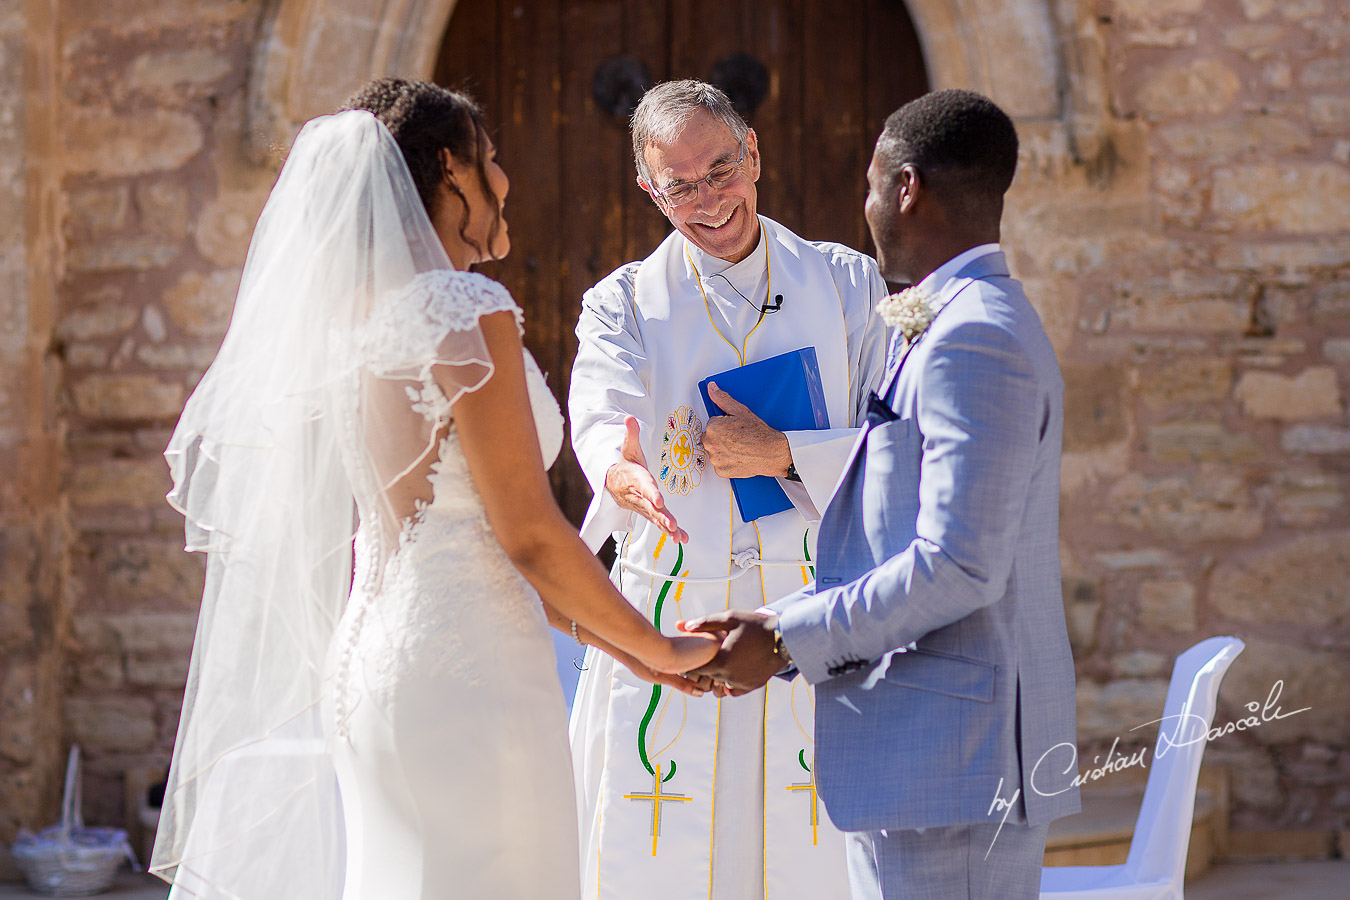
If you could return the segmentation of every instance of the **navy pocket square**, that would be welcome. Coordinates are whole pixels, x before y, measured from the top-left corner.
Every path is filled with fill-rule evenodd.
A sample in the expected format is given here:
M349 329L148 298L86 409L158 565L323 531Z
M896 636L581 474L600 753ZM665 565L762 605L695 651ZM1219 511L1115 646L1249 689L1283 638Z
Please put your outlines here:
M867 419L870 425L875 426L899 419L899 415L873 391L869 393Z

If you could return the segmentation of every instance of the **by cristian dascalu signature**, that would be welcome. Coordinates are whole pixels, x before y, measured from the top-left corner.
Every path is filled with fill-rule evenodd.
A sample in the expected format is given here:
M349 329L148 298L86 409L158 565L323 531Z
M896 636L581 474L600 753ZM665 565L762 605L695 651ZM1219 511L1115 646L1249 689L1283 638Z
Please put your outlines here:
M1173 749L1213 740L1240 731L1252 730L1266 723L1288 718L1311 709L1307 707L1284 713L1278 702L1283 689L1282 678L1273 684L1264 703L1253 701L1244 705L1249 715L1218 726L1210 727L1203 717L1191 714L1164 717L1139 724L1129 730L1134 731L1156 724L1160 725L1155 758L1161 759ZM1060 776L1076 770L1078 762L1078 749L1073 743L1062 742L1051 747L1041 755L1031 773L1031 789L1041 796L1050 797L1132 767L1148 767L1148 746L1143 747L1128 756L1116 754L1120 738L1116 736L1104 759L1100 756L1094 757L1092 767L1075 774L1069 785L1055 790L1045 790L1038 786L1037 774L1050 757L1068 756ZM985 859L1021 795L1020 787L1006 798L1001 795L1004 781L1001 777L987 815L1004 813ZM1173 721L1176 727L1170 730L1161 723Z

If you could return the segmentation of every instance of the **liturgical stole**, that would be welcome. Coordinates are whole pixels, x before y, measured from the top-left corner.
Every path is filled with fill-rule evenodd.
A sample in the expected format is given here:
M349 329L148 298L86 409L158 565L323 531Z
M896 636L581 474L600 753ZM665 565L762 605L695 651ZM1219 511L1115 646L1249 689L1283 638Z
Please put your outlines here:
M831 427L852 426L849 362L842 301L822 253L773 221L761 216L767 248L769 295L783 294L782 310L764 315L741 346L719 330L681 233L673 232L637 270L633 303L650 364L649 390L657 419L640 434L648 465L660 483L667 505L690 534L690 542L677 545L648 524L622 542L615 580L628 600L668 635L677 621L728 609L732 596L730 579L752 584L755 602L736 605L752 609L798 590L814 577L816 530L794 508L756 521L744 546L733 545L732 530L741 523L728 480L714 474L700 441L708 417L696 385L703 377L806 346L815 346ZM720 702L710 695L697 699L640 680L617 664L613 669L605 744L598 856L598 885L588 885L582 894L618 900L695 900L708 897ZM765 692L765 802L766 896L772 900L776 886L790 887L796 896L836 896L846 883L842 840L815 794L813 690L800 676L792 682L772 678ZM822 881L818 893L808 889L813 880Z

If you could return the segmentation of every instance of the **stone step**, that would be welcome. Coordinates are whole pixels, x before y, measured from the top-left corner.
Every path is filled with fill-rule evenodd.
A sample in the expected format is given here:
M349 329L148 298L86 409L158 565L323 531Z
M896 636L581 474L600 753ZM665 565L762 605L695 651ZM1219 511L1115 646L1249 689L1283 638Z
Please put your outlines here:
M1143 797L1143 783L1109 787L1085 787L1082 791L1082 812L1051 823L1044 864L1048 866L1095 866L1123 864L1126 860ZM1227 813L1221 813L1221 792L1202 785L1197 791L1186 868L1187 880L1195 878L1209 870L1223 841Z

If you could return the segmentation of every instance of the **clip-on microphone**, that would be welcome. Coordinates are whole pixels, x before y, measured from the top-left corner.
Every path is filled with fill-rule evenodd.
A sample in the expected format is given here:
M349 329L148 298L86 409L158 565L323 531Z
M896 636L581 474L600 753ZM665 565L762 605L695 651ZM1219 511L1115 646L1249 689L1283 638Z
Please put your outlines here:
M783 297L781 293L777 294L772 301L767 301L761 306L755 304L748 298L722 273L716 273L706 278L710 282L714 278L720 277L738 295L755 309L760 312L761 316L780 311L783 305Z

